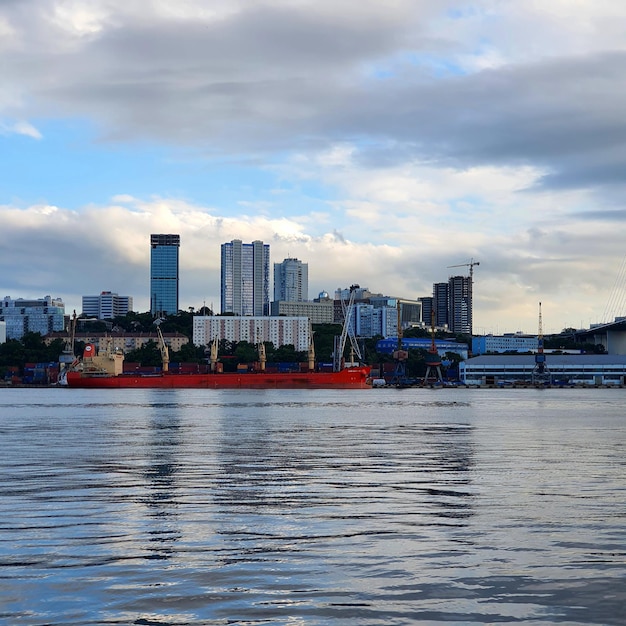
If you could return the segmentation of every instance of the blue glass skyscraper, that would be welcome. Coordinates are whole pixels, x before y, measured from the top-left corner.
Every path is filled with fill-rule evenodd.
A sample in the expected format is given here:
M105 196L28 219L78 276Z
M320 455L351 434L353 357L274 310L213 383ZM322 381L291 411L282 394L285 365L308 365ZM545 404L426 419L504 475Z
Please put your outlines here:
M176 234L151 234L150 302L151 312L154 316L162 314L176 314L179 309L179 258L180 236Z

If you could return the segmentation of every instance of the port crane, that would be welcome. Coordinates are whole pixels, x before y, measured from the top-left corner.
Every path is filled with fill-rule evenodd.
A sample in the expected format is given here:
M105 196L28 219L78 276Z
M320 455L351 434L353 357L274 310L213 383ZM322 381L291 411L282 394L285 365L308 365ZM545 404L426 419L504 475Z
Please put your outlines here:
M435 376L435 382L443 386L444 384L441 369L442 362L437 349L435 339L435 314L433 310L431 313L431 347L427 352L426 363L427 369L421 386L425 386L429 384L431 375Z
M409 382L406 375L406 362L408 359L409 355L408 351L403 349L402 341L403 341L402 317L401 312L401 303L399 299L397 301L397 348L393 353L393 357L396 362L393 378L391 379L390 384L400 387L408 386Z
M542 325L542 321L541 302L539 302L538 336L538 344L537 351L535 355L535 365L532 374L532 384L538 386L549 386L551 383L551 373L546 363L546 356L544 352L544 341Z

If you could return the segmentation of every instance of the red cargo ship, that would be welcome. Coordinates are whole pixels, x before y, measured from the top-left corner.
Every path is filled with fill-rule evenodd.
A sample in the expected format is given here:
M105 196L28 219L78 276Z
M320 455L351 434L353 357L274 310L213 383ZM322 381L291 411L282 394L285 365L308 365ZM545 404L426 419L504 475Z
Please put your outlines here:
M66 374L67 387L82 388L194 388L220 389L237 388L260 389L295 389L299 388L314 389L362 389L372 387L369 377L370 368L366 366L356 366L343 369L337 372L312 371L308 372L279 372L273 373L262 371L238 373L179 373L169 372L139 375L131 373L114 374L90 373L71 371Z
M123 372L124 354L120 351L112 351L109 344L97 354L95 345L89 343L85 347L82 360L76 360L69 369L62 374L59 384L74 388L208 388L217 389L238 388L261 389L292 389L296 388L321 389L362 389L371 387L370 366L337 367L335 371L319 371L315 369L312 345L309 355L308 371L270 372L265 369L265 353L263 344L260 344L260 365L258 370L239 372L222 372L218 366L217 351L217 341L213 342L211 354L211 371L206 373L196 372L189 373L169 371L169 352L159 328L158 334L163 366L161 372L149 373Z
M162 371L157 373L123 372L124 356L122 352L111 350L110 341L97 354L95 344L86 344L82 360L76 360L60 377L59 384L75 388L204 388L220 389L237 388L260 389L361 389L371 388L370 367L363 365L344 366L342 357L346 338L350 327L351 311L354 300L354 289L359 286L351 286L351 295L341 336L335 347L337 358L333 364L333 371L316 370L314 349L311 335L307 371L283 372L271 372L266 370L265 345L259 342L259 362L257 370L241 372L222 372L218 360L218 340L211 342L210 372L204 373L196 372L190 373L169 371L169 351L158 325L157 330L162 361ZM353 351L359 354L357 345L353 342Z

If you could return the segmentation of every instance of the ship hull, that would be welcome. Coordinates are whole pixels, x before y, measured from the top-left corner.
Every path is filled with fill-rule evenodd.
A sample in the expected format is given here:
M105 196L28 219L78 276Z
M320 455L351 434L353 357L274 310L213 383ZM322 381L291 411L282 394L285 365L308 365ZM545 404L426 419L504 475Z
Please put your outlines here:
M192 373L188 374L174 373L147 375L124 374L116 376L87 375L80 372L67 372L67 386L74 388L156 388L176 389L183 388L228 389L359 389L371 388L369 367L354 367L335 372L286 372L274 373L262 372L240 373Z

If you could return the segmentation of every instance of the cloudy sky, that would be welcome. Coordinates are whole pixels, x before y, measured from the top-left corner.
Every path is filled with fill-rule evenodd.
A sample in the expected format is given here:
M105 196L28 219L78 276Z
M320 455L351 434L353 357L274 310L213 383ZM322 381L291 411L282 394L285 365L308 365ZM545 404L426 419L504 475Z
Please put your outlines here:
M291 255L309 263L310 297L356 283L387 295L414 298L432 294L432 285L468 269L448 267L476 261L474 332L536 332L540 300L546 333L624 315L626 207L626 4L607 0L195 0L0 0L0 297L61 297L68 311L81 309L81 296L108 290L134 297L136 311L149 310L149 233L181 234L180 308L219 304L219 244L236 238L270 243L272 263Z

